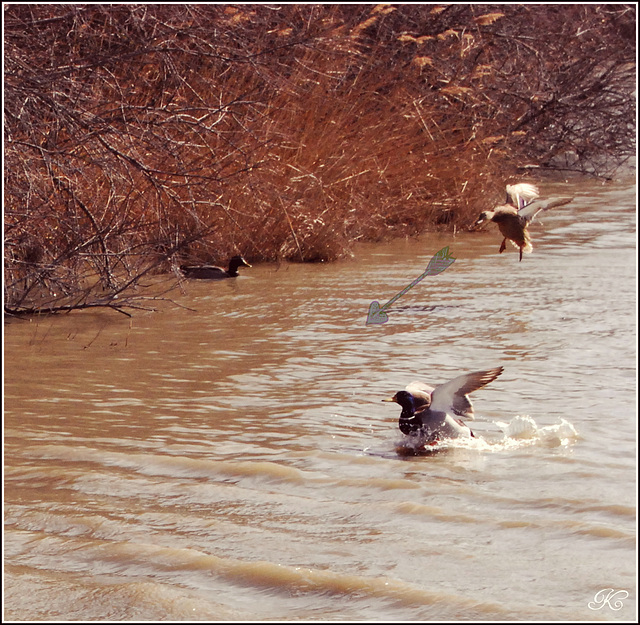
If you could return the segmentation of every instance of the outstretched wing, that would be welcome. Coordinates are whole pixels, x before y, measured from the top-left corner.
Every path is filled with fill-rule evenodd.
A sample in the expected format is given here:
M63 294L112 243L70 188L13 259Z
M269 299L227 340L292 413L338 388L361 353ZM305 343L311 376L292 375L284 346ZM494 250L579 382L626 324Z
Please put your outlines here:
M530 223L539 212L548 210L570 203L574 198L557 198L550 200L541 200L535 201L527 205L518 211L518 216L525 219L526 223Z
M503 367L495 368L461 375L446 383L436 387L431 394L431 411L452 413L474 420L473 406L467 394L484 387L499 376L504 371Z
M528 183L518 183L516 185L506 185L507 201L517 208L519 210L523 208L539 197L539 191L537 187Z

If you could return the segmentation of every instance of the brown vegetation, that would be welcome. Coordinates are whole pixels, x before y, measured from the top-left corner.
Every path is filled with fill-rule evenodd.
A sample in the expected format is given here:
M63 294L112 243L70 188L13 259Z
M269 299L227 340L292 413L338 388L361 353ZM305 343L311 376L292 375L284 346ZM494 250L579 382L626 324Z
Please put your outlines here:
M250 260L318 261L340 257L354 241L465 225L502 190L504 182L524 166L538 170L560 168L606 176L635 152L635 5L96 5L14 4L5 6L5 311L14 313L109 305L117 309L136 304L131 291L148 272L168 271L182 263L224 261L238 251Z

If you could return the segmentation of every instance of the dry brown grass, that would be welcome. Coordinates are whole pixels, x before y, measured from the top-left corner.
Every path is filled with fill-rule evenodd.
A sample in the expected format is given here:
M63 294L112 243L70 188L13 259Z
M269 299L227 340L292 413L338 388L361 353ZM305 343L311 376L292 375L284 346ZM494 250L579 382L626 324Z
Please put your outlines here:
M149 271L167 271L183 262L222 262L238 251L251 260L321 261L347 254L354 241L466 226L478 210L500 197L504 183L526 165L542 169L563 168L605 175L634 153L635 6L619 5L16 5L5 9L5 310L13 313L88 305L125 306L129 292Z

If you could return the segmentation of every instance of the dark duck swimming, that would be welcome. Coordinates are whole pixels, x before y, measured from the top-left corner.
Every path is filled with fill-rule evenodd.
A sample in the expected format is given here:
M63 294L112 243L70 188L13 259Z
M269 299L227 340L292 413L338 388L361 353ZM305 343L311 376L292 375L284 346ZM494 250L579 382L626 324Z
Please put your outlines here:
M499 253L505 252L507 239L519 250L519 259L521 262L523 253L530 253L532 249L531 239L527 227L539 212L548 210L571 202L573 198L560 198L544 201L539 199L539 192L537 187L528 183L520 183L506 186L507 203L496 207L492 210L482 212L472 227L474 229L489 221L496 223L504 238L500 247Z
M236 277L239 275L238 270L239 267L252 267L246 262L242 256L236 255L230 259L228 270L218 267L210 265L191 266L181 265L180 269L184 276L191 279L196 279L217 280Z
M448 382L434 387L420 382L413 382L407 386L405 390L399 391L391 398L382 401L398 403L402 408L399 420L399 428L403 434L414 437L419 437L420 441L428 442L451 438L472 437L473 433L460 417L473 420L474 416L473 406L469 398L468 394L485 386L497 378L503 371L503 366L491 369L479 371L459 376Z

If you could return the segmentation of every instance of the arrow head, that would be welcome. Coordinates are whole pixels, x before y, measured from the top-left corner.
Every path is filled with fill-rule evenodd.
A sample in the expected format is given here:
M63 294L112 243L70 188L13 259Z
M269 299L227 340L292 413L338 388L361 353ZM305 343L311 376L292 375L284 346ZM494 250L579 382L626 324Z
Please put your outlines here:
M378 301L373 301L370 305L366 325L375 324L382 324L388 322L388 315L381 309Z

